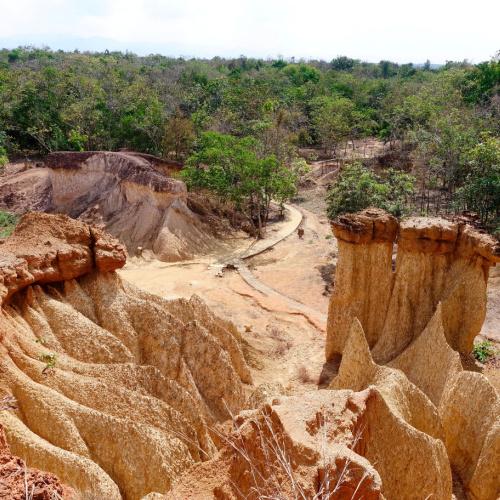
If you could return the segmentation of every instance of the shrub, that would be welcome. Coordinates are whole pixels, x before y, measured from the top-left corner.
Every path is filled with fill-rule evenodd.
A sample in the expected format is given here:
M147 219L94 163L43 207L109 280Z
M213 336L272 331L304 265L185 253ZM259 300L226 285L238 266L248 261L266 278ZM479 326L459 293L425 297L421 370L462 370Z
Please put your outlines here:
M407 212L409 197L413 194L415 180L413 176L394 169L387 169L381 178L358 162L344 166L337 181L330 189L327 195L327 215L332 219L343 213L352 213L373 206L385 209L397 217L403 215Z
M18 221L17 215L4 211L0 211L0 238L4 238L10 236L14 229Z
M474 345L472 353L475 358L482 363L486 362L488 359L496 354L495 348L492 342L485 340Z

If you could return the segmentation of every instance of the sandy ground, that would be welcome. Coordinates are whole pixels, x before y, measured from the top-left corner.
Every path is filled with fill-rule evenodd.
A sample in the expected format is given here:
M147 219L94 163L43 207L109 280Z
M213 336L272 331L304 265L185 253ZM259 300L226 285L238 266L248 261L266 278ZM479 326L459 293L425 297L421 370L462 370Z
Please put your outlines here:
M256 385L265 382L281 382L289 394L300 393L314 384L327 382L337 367L324 365L325 321L337 253L337 246L325 216L306 209L311 203L305 203L299 208L303 217L301 224L305 234L300 238L294 228L298 223L296 215L288 216L287 220L269 229L268 237L271 241L281 239L287 232L291 234L271 248L245 261L251 279L244 280L244 273L226 269L222 274L220 263L230 261L234 256L243 254L249 245L248 240L236 240L232 251L225 255L216 255L196 261L170 264L154 260L150 261L132 258L121 273L124 278L142 288L166 298L187 297L196 294L203 298L216 313L234 322L250 346L251 360ZM488 311L482 335L500 342L500 268L491 270L488 295ZM496 386L500 388L499 364L495 361L486 366L484 372ZM297 308L297 303L305 305L305 313ZM265 241L257 244L265 247Z
M332 238L326 238L330 232L326 221L320 222L316 216L306 212L303 221L304 237L299 240L296 230L273 248L245 262L255 278L279 293L261 293L250 286L237 271L225 270L222 276L218 275L217 259L181 264L168 264L157 261L146 262L133 258L120 273L124 278L142 288L167 298L188 297L195 293L202 297L216 313L234 322L251 346L255 383L280 382L291 393L301 392L306 387L317 383L323 369L325 332L324 325L329 299L323 295L325 284L321 274L325 266L332 265L329 256L337 250ZM312 318L297 311L292 301L288 301L287 296L306 305L318 312L318 318ZM274 232L272 227L270 233L271 239Z

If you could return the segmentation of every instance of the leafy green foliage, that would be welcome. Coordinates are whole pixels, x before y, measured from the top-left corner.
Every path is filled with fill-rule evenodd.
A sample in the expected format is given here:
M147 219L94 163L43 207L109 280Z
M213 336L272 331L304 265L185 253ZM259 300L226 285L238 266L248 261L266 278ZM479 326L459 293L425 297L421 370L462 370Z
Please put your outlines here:
M0 211L0 238L5 238L9 236L13 231L18 221L18 217L14 214L4 211Z
M465 156L465 167L466 177L463 186L458 189L455 195L455 203L461 208L477 212L483 224L494 229L500 227L500 138L484 137L482 142L469 150Z
M5 148L0 146L0 168L4 167L8 162L8 158L7 153Z
M39 360L46 364L42 372L43 373L45 373L51 369L55 368L57 360L57 357L55 353L45 353L40 355Z
M163 141L163 151L165 157L173 156L176 160L180 160L184 158L186 154L190 151L195 139L195 135L194 126L192 121L178 114L176 114L169 119L166 124Z
M271 200L283 203L295 194L301 167L288 167L283 164L273 155L261 156L257 153L263 148L258 141L250 137L239 138L215 132L205 132L197 143L193 154L188 158L186 168L181 172L189 188L206 189L214 193L224 202L230 201L236 209L244 212L260 236L268 218Z
M489 358L493 357L496 353L496 351L493 343L489 341L485 340L474 344L472 353L475 358L482 363L486 362Z
M478 103L487 101L500 86L500 61L499 59L488 62L480 63L470 72L466 75L462 87L462 91L465 101L472 103Z
M407 206L408 198L413 194L415 180L411 175L392 169L388 169L383 178L379 177L360 163L356 162L346 166L342 170L337 181L330 189L327 196L327 214L331 220L341 214L355 212L371 206L382 208L397 216L403 215Z
M256 141L251 147L260 162L274 157L281 166L295 164L298 147L315 147L317 155L340 156L350 142L375 135L388 142L393 156L401 158L399 164L390 160L391 166L413 167L422 212L468 208L477 211L489 228L497 224L493 208L495 187L494 174L481 172L469 152L483 142L483 134L500 137L500 63L498 57L478 65L451 62L434 70L429 62L421 68L410 64L401 65L385 60L375 64L340 56L328 63L324 61L267 60L247 58L201 60L163 57L157 54L143 57L121 52L86 53L54 51L29 47L20 47L12 50L0 50L0 168L10 158L59 150L115 150L126 148L183 160L189 156L195 144L202 144L204 132L216 132L242 139L251 138ZM406 208L393 200L390 208L397 214Z

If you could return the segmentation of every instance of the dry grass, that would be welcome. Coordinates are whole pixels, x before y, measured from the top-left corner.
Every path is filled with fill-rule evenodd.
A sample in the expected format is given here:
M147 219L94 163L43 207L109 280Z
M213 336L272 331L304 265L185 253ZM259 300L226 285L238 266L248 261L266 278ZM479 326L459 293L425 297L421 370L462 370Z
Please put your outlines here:
M272 351L274 356L277 357L282 357L290 350L293 345L294 344L290 341L281 340L278 344Z
M297 377L299 381L305 384L309 383L313 383L315 382L308 369L303 365L302 365L298 368L297 373Z
M284 435L276 430L269 415L260 412L246 424L252 425L255 432L250 439L245 439L238 431L228 435L218 433L221 440L232 449L249 473L251 482L248 492L244 492L231 480L231 484L238 498L266 500L333 500L341 495L344 499L347 489L352 500L361 500L360 489L368 476L367 471L360 471L357 465L352 463L348 457L339 467L329 453L326 418L321 414L322 425L317 435L321 458L317 466L317 479L304 483L304 476L298 474L288 451L289 446ZM350 448L355 449L362 435L363 430L359 429ZM357 483L352 483L351 473L355 470L360 478Z

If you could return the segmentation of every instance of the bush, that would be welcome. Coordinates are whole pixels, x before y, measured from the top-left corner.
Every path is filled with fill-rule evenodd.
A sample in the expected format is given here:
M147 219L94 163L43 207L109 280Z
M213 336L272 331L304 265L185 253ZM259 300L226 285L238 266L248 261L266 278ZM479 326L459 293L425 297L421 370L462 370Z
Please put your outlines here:
M5 148L1 147L0 148L0 168L4 167L8 162L8 157Z
M482 363L486 362L488 359L496 354L496 351L492 342L485 340L474 345L472 353L475 358Z
M464 185L455 192L454 200L456 208L474 211L479 215L482 223L487 227L494 230L500 225L500 139L486 136L483 141L466 153L465 164L467 173Z
M9 236L13 231L18 221L18 217L14 214L4 211L0 211L0 238L5 238Z
M413 176L394 169L385 170L383 177L379 177L359 162L355 162L344 167L337 181L329 191L327 197L327 215L332 219L343 213L352 213L373 206L384 209L396 216L402 216L407 212L409 197L413 194L415 180Z

